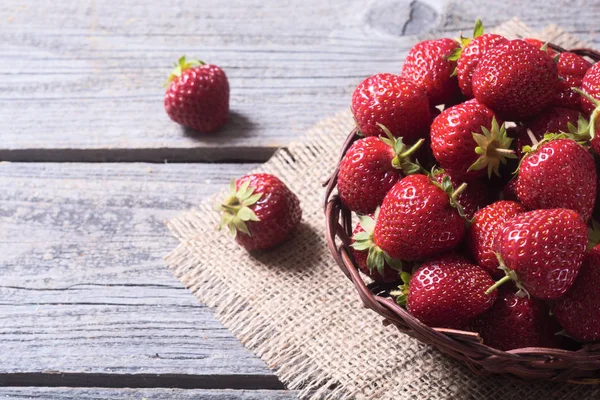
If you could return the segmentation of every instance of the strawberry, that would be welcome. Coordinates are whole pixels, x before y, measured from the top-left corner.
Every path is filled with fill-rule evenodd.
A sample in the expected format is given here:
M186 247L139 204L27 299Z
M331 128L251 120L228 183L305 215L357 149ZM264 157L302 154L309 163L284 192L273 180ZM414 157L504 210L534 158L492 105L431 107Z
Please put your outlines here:
M259 173L244 176L231 183L229 195L218 208L221 214L221 221L219 229L226 226L238 243L248 250L267 249L285 241L300 223L302 212L298 198L278 177L269 174Z
M568 335L577 340L583 342L595 341L600 340L600 296L598 296L598 288L600 284L600 246L596 246L587 254L576 281L565 295L556 301L553 311L558 321Z
M456 201L461 207L467 219L472 219L476 211L492 202L489 189L486 184L481 180L470 180L463 191L456 196ZM438 169L434 169L432 176L433 179L440 184L443 184L443 180L447 177L455 188L460 187L464 182L463 180L455 178L447 174L444 170Z
M577 88L573 88L573 92L580 94L585 108L588 103L595 107L591 112L589 122L582 117L578 120L578 127L570 126L569 131L575 140L589 141L591 147L597 155L600 155L600 138L597 134L597 131L600 131L600 118L598 118L600 114L600 101L594 96ZM600 94L595 95L599 96Z
M524 38L523 41L524 41L540 50L547 52L551 57L554 57L558 54L552 48L548 47L547 43L535 38Z
M503 36L495 34L483 34L483 26L480 20L476 21L472 39L462 38L460 40L462 47L459 51L456 51L450 59L457 59L456 72L460 89L464 96L468 98L474 97L472 86L472 79L473 73L481 57L490 49L500 44L508 42Z
M416 174L407 176L394 185L384 198L372 237L372 241L368 243L370 259L374 260L372 266L381 265L384 260L394 259L401 260L421 260L454 249L462 240L465 230L465 222L460 213L456 198L467 185L463 185L454 191L450 179L445 179L441 185L424 175Z
M586 73L592 65L582 57L573 53L568 52L564 52L560 54L557 65L559 78L561 78L558 83L558 92L557 97L553 100L553 105L560 107L582 111L582 101L580 95L575 93L570 89L573 87L581 88L584 77Z
M585 74L582 81L581 86L581 90L586 93L590 96L597 100L600 100L600 63L596 63L589 68ZM583 109L585 113L590 114L596 107L597 109L597 104L584 97L581 97L581 104Z
M525 207L518 202L502 200L494 203L483 208L476 212L467 232L466 241L466 248L472 259L480 266L488 271L492 276L497 277L503 273L498 269L499 265L493 246L494 239L498 232L500 227L507 221L519 214L526 211Z
M486 167L489 176L493 172L499 174L498 169L501 163L506 163L506 159L515 157L509 149L512 141L506 134L504 126L500 127L492 111L487 107L474 100L470 101L448 108L435 118L431 126L431 145L435 158L443 169L456 178L468 180L485 175Z
M556 299L563 295L573 283L582 264L587 244L587 228L585 224L575 211L566 209L539 209L518 214L503 224L494 239L494 250L498 253L500 266L508 274L487 290L492 290L509 280L514 280L519 288L532 296L545 300Z
M555 318L550 315L550 309L543 301L533 298L521 297L514 293L514 290L503 289L498 292L498 299L490 309L469 324L469 329L479 333L486 345L503 351L531 347L539 347L554 348L559 347L559 341L556 335L560 328Z
M587 221L591 216L595 204L597 179L594 160L590 152L572 139L544 140L535 145L529 154L525 155L519 167L516 186L517 198L527 209L536 209L567 208L577 211L583 220Z
M429 103L425 91L409 80L389 73L383 73L374 75L366 79L357 86L352 97L352 111L361 133L366 136L378 136L384 134L378 123L388 128L395 137L402 137L408 143L414 143L419 139L427 136L432 117Z
M549 54L521 40L512 40L489 49L480 60L473 74L472 85L475 98L493 110L499 118L509 121L525 120L544 110L556 96L558 80L557 65Z
M229 111L229 85L226 74L222 69L215 65L206 64L197 60L186 60L184 55L178 61L167 82L168 86L164 98L164 106L167 113L172 120L184 126L206 133L215 132L226 123Z
M428 261L421 265L413 274L410 280L406 302L407 310L423 323L431 327L454 328L459 329L463 327L473 318L488 310L495 302L497 295L496 291L486 294L486 290L493 281L489 274L478 266L470 263L461 256L454 254L447 254Z
M434 40L428 40L418 43L411 49L407 55L402 68L401 76L411 80L426 90L429 100L432 105L448 104L453 102L456 97L460 95L457 78L452 76L453 72L456 67L456 62L448 59L451 56L458 46L456 42L448 38Z
M378 210L374 214L359 217L359 222L356 226L353 232L352 247L352 256L356 264L363 273L372 279L377 282L393 282L399 280L399 274L402 267L402 263L394 263L394 260L388 260L393 264L391 265L387 261L376 266L372 262L370 268L368 261L368 251L369 245L364 245L372 240L372 234L378 215ZM357 239L362 241L362 245L356 243Z
M380 204L388 191L395 184L406 174L413 173L419 171L419 166L411 162L409 158L425 140L421 139L416 145L410 148L403 144L402 138L395 139L386 127L381 126L382 131L386 132L387 138L371 136L357 140L348 150L341 161L338 176L338 193L344 205L351 210L363 214L373 213Z
M528 128L538 141L543 139L544 135L547 133L569 132L569 123L576 126L581 114L577 111L572 109L560 108L549 108L539 115L528 121L524 122L523 126L517 133L516 149L517 155L520 159L523 155L522 150L523 146L532 146L533 144L527 132Z

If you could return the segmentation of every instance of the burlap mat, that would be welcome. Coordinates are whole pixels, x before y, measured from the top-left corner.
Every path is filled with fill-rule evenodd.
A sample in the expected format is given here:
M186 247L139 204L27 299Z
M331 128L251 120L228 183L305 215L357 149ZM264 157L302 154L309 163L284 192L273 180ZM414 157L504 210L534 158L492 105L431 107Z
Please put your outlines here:
M319 123L301 140L278 152L258 170L278 175L299 196L304 214L302 226L292 239L275 251L251 256L238 246L226 233L214 231L219 217L212 207L217 198L223 198L225 190L194 210L186 212L167 224L181 243L167 258L170 268L185 286L191 289L200 301L215 309L217 318L241 340L245 346L263 359L289 389L301 390L301 398L370 399L587 399L600 397L600 388L543 382L529 383L493 377L477 377L461 364L441 354L434 349L400 333L393 327L383 327L380 316L363 308L352 284L343 275L329 254L324 237L324 217L321 205L323 193L321 183L333 169L341 144L353 126L351 115L346 111ZM516 20L501 25L496 31L511 37L536 36L566 47L576 47L584 45L555 27L550 27L538 35Z

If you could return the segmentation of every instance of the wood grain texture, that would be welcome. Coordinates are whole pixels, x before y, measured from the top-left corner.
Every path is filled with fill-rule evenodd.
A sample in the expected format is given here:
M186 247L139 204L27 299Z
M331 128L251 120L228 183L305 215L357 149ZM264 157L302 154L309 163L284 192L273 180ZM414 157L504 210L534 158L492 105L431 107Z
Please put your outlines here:
M246 387L281 388L280 384L261 361L245 349L213 316L212 311L200 304L168 271L162 258L177 244L164 225L164 220L200 201L233 176L241 175L255 165L227 165L69 164L0 163L0 265L3 271L0 286L0 384L21 384L8 374L29 374L21 377L42 382L40 374L59 374L63 382L72 374L89 374L85 386L105 382L107 374L132 375L126 386L167 386L176 384L174 377L180 376L186 387L210 387L211 377L226 376L234 379L218 381L218 387Z
M108 399L115 400L199 400L289 400L297 398L295 392L289 391L267 390L254 390L250 391L236 390L188 390L166 389L103 389L95 388L91 389L71 388L8 388L0 388L0 398L4 400L39 399L50 400L104 400Z
M469 31L476 17L481 16L488 27L517 16L536 29L554 23L596 44L600 6L597 2L554 0L533 5L513 0L505 1L477 0L470 2L435 0L347 1L342 7L337 2L313 0L280 2L259 0L229 1L225 7L220 0L205 0L200 8L194 1L167 0L150 4L140 1L65 2L8 0L0 4L0 76L0 118L3 122L0 159L36 161L171 161L266 160L277 147L284 146L320 119L348 106L351 92L360 79L377 72L398 72L406 53L417 40L436 35L456 36L459 30ZM232 119L223 132L215 135L198 135L179 127L168 119L162 106L163 82L172 64L182 53L221 65L227 71L232 89Z

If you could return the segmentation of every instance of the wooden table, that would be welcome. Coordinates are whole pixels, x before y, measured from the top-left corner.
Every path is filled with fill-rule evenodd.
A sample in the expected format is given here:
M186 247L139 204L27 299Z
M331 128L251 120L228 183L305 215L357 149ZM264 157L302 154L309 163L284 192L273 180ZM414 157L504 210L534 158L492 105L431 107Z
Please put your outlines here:
M0 161L0 219L0 393L3 399L39 398L50 399L292 399L296 394L285 389L262 361L251 354L167 270L163 257L177 244L164 226L165 220L203 200L232 177L246 173L320 119L346 107L353 87L366 76L380 71L398 72L407 50L419 39L432 34L456 36L459 29L469 30L478 15L489 27L517 15L535 29L554 22L600 48L597 37L600 6L581 1L547 1L534 6L515 1L476 0L471 2L429 0L365 2L251 0L155 1L35 1L4 0L0 5ZM182 54L215 63L225 68L231 83L231 122L219 135L197 135L172 123L163 111L162 95L171 64Z

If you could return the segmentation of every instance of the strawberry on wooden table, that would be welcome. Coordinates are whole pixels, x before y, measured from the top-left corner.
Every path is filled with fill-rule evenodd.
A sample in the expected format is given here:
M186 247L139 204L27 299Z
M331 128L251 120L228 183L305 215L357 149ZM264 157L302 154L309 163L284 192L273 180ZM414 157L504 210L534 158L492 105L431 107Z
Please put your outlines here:
M430 105L425 91L413 82L399 76L387 73L372 75L359 84L353 93L351 108L358 127L364 136L379 136L384 134L378 124L382 125L389 129L394 137L402 137L406 143L413 144L418 140L427 136L432 118Z
M518 171L516 186L517 197L522 204L529 209L536 209L567 208L577 211L585 222L591 217L595 203L597 179L596 168L593 157L587 149L571 139L559 137L555 139L546 139L536 144L523 158Z
M587 254L578 276L575 282L566 294L556 302L553 310L559 322L569 336L577 340L583 342L595 341L600 340L600 297L598 291L600 287L600 246L596 246Z
M406 176L395 185L385 197L374 229L372 240L369 244L370 259L421 260L454 249L462 240L465 230L465 221L461 215L456 198L467 185L463 185L454 192L450 179L445 179L441 185L431 180L428 176L420 174Z
M441 167L454 177L467 180L484 176L487 172L489 177L492 172L499 174L499 165L506 163L506 159L516 157L510 149L512 139L507 136L505 126L497 121L492 110L475 100L471 100L464 103L448 108L435 118L431 126L431 144L434 155Z
M498 254L501 267L505 270L507 275L488 290L492 290L509 280L513 280L522 291L543 300L550 300L559 298L570 288L576 278L584 258L588 240L588 229L576 211L565 209L541 209L521 213L510 219L502 225L494 240L494 249Z
M454 328L459 329L464 327L470 320L488 310L495 302L497 295L496 291L486 294L486 290L493 281L489 274L477 265L472 264L460 255L454 254L447 254L425 262L415 271L410 279L406 301L407 310L424 324L433 327ZM401 287L401 292L407 289ZM399 300L403 301L402 295Z
M184 55L178 61L167 82L168 87L164 97L164 106L167 113L172 120L184 126L206 133L215 132L226 123L229 111L229 84L225 72L216 65L207 64L198 60L187 60Z
M248 250L255 250L271 248L286 240L300 223L302 212L298 198L281 180L274 175L259 173L244 176L231 183L228 197L217 208L221 215L221 222L219 228L227 227L237 242Z
M493 247L495 237L503 224L518 214L526 211L525 207L518 202L512 201L501 200L485 207L476 212L467 232L466 243L466 248L472 259L480 266L485 269L494 277L503 276L502 272L497 268L500 266Z
M469 329L479 333L483 340L484 344L494 348L506 351L515 349L531 347L541 347L554 348L559 347L559 339L556 334L561 329L557 321L551 314L548 305L542 300L517 295L514 288L510 286L499 290L498 299L491 308L469 324Z
M522 40L511 40L506 43L500 44L490 49L480 60L473 74L472 84L474 96L478 101L492 109L498 117L506 121L518 121L530 118L542 111L551 103L556 96L558 81L557 65L549 54L533 46Z
M402 70L401 75L404 78L410 79L425 90L432 105L449 104L454 103L456 98L460 95L460 91L457 80L453 73L456 66L456 61L448 59L460 45L448 37L441 39L424 41L417 44L410 50L405 59Z
M379 137L371 136L357 140L348 150L341 161L337 181L338 192L343 204L351 210L361 214L373 213L383 200L389 189L405 175L417 172L420 167L410 161L410 157L419 147L423 143L423 138L411 147L405 145L402 138L394 138L388 129L384 125L379 126L386 133L387 137Z

